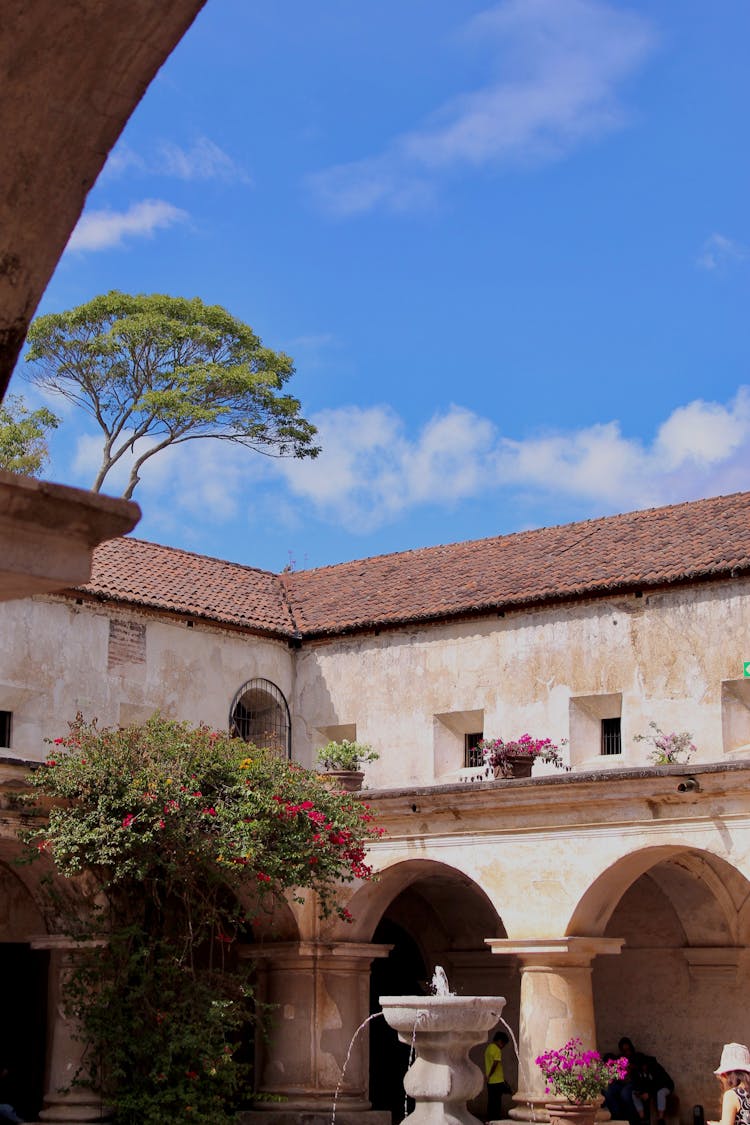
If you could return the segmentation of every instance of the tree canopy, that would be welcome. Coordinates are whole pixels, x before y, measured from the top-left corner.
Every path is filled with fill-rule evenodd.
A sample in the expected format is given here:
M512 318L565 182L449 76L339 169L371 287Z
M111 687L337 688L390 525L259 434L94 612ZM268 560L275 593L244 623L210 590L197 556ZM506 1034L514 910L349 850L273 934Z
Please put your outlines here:
M252 329L219 306L206 305L198 298L187 299L161 295L130 295L114 290L66 312L47 314L36 319L29 330L26 359L31 365L30 378L34 383L59 393L88 412L104 434L102 463L92 487L98 493L111 470L127 453L133 457L124 497L132 497L143 463L167 447L202 437L226 440L265 454L314 458L320 450L314 445L315 427L301 416L299 400L281 391L294 372L292 358L264 346Z
M60 420L51 411L43 407L33 411L28 410L22 396L10 395L0 406L0 469L33 476L40 474L49 459L47 433L58 426Z

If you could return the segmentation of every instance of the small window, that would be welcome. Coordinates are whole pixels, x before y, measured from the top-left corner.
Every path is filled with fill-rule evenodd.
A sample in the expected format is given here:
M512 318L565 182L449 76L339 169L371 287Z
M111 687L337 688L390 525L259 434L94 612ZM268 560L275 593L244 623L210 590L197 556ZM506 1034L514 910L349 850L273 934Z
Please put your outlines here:
M286 757L291 757L291 725L288 704L281 690L271 681L257 678L246 682L236 694L231 706L229 727L232 735L259 746L273 749Z
M464 737L465 744L464 765L469 768L483 766L483 756L479 744L483 738L483 732L466 733Z
M8 749L11 745L11 731L12 713L9 711L0 711L0 747Z
M620 755L622 751L621 726L621 717L607 718L601 720L601 752L602 756Z

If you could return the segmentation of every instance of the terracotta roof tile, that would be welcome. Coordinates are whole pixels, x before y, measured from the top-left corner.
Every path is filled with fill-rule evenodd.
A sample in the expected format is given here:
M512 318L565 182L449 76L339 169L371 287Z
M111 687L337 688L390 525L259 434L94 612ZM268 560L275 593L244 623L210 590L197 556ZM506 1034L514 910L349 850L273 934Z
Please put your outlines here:
M750 568L750 492L502 536L376 557L282 576L297 625L303 635L333 633L373 626L432 619L638 587L665 584Z
M130 538L113 540L96 549L92 578L81 590L111 599L172 611L286 637L335 634L359 629L438 619L638 588L663 585L750 570L750 492L509 535L369 558L327 567L279 575Z
M95 550L91 580L79 589L87 593L111 599L213 620L258 631L289 636L294 635L294 625L279 577L272 573L132 538L119 538L104 543Z

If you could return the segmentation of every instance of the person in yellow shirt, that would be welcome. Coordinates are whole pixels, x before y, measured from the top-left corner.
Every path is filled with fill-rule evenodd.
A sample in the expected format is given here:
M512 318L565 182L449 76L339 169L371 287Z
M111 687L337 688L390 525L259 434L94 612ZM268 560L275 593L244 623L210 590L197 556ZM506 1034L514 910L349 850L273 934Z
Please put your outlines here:
M508 1035L502 1031L496 1031L492 1040L485 1048L484 1059L485 1072L488 1088L487 1117L488 1122L502 1119L502 1096L506 1093L512 1093L511 1086L505 1081L502 1051L509 1041Z

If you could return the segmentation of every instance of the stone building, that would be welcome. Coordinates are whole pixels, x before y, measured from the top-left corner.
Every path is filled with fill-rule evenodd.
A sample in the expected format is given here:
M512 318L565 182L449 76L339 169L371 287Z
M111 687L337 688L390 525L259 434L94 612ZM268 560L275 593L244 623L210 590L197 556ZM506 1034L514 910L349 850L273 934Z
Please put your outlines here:
M261 991L278 1009L275 1031L259 1062L258 1086L287 1100L251 1116L256 1121L326 1120L352 1035L382 995L417 991L440 963L456 992L505 995L507 1020L520 1037L516 1117L532 1119L543 1094L533 1057L575 1034L605 1050L623 1034L664 1063L675 1079L684 1123L698 1101L713 1111L717 1093L712 1073L723 1041L750 1039L743 989L747 977L750 888L750 680L742 672L750 656L750 493L279 575L132 539L114 539L97 549L92 577L85 586L0 605L0 778L11 789L78 710L106 725L143 720L154 712L235 730L312 765L315 749L333 737L372 743L381 758L367 767L367 798L388 834L372 851L380 879L346 890L355 922L319 921L312 907L290 903L254 947ZM0 960L14 1017L13 1042L24 1042L46 1121L97 1120L97 1106L57 1092L77 1050L55 1002L67 951L39 907L34 868L15 868L15 814L5 798L0 821ZM339 1100L339 1123L381 1121L372 1111L399 1110L402 1058L391 1036L377 1019L355 1042ZM537 767L529 780L477 780L474 747L480 735L514 737L526 731L564 743L569 772ZM652 721L665 731L689 730L698 749L689 764L654 766L642 740Z

